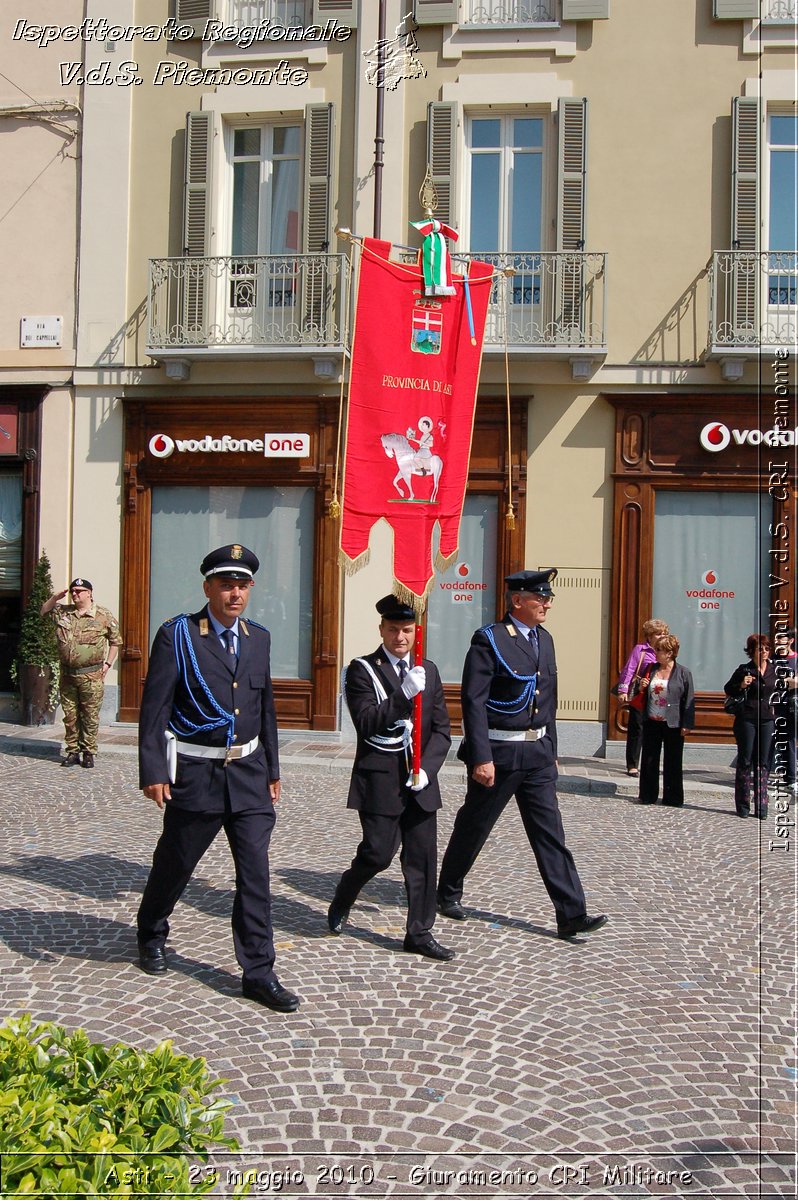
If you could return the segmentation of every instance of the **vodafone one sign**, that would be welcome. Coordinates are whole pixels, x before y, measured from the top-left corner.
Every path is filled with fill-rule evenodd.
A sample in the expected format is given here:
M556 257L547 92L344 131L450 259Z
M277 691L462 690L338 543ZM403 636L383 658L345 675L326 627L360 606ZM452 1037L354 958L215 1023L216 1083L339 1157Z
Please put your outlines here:
M148 446L150 454L159 459L167 459L175 453L258 453L266 457L287 458L308 458L310 451L310 436L303 433L267 433L261 438L236 438L226 434L218 438L208 434L200 438L177 439L163 433L157 433L151 437Z
M772 447L791 447L798 444L798 429L783 429L775 428L764 431L757 429L729 429L725 424L716 421L704 426L699 435L700 444L706 450L713 453L723 452L733 441L736 446L750 445L754 446L762 444Z

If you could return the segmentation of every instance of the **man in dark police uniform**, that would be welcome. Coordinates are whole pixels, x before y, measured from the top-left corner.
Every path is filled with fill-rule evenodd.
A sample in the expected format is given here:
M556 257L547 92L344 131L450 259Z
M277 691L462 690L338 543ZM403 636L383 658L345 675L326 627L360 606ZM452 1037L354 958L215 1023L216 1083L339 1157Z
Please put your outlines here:
M280 984L275 974L269 879L268 849L280 792L277 727L270 672L270 634L263 626L242 620L259 562L254 553L235 543L208 553L200 566L208 604L198 613L172 619L162 626L153 642L141 708L139 734L140 787L164 812L163 828L137 918L140 967L153 976L168 970L164 947L169 931L168 919L198 862L223 827L236 865L236 886L232 922L236 956L243 972L243 995L281 1013L296 1010L300 1000Z
M358 811L363 835L352 863L342 876L327 915L330 931L339 935L362 886L391 863L401 842L401 864L408 900L408 909L404 950L444 962L453 958L455 952L438 944L431 932L436 916L435 887L437 860L437 811L442 805L437 775L451 745L450 724L438 669L430 660L409 664L415 638L416 617L413 609L390 594L377 603L382 643L376 652L353 660L346 672L345 695L358 737L347 806ZM417 783L413 781L411 731L414 697L423 692L421 727L421 769Z
M468 764L469 780L464 804L458 812L442 864L438 888L438 910L451 919L464 920L467 915L461 904L464 881L507 803L514 795L543 882L554 905L559 938L599 929L607 920L607 916L587 916L583 889L571 853L567 848L556 795L557 765L557 675L553 639L542 626L554 597L551 585L558 571L549 569L537 572L523 571L507 577L508 611L503 621L476 630L466 657L462 683L463 741L458 755Z

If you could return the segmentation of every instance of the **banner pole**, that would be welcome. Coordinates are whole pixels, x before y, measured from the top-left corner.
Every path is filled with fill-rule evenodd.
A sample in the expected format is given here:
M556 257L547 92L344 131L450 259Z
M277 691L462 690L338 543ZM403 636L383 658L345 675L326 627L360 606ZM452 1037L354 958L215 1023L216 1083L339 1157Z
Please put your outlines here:
M413 715L413 757L412 768L414 785L418 785L420 779L421 765L421 748L422 732L421 728L422 712L422 693L418 693L414 698ZM420 665L423 655L423 627L417 623L415 632L414 653L414 665Z

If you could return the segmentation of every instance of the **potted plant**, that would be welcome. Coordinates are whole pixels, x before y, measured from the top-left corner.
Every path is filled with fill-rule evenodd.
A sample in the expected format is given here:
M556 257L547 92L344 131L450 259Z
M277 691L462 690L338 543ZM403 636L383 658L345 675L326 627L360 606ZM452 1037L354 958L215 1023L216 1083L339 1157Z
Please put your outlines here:
M51 619L40 615L41 606L54 592L49 559L43 552L35 568L31 591L22 615L17 655L11 669L12 678L19 688L21 699L23 725L38 725L52 722L58 702L60 671L55 627Z

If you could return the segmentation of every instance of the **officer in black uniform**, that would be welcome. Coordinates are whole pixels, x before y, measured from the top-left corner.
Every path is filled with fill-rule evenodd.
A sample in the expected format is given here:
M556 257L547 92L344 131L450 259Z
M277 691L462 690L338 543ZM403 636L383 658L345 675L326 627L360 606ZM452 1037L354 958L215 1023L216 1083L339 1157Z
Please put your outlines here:
M391 594L377 603L382 643L376 651L350 663L346 673L345 696L358 735L347 806L358 811L363 836L350 867L342 874L327 916L331 933L340 934L361 888L372 878L390 865L401 842L401 864L408 900L405 951L444 962L454 958L454 951L439 944L431 934L436 915L437 811L442 803L437 776L451 744L450 723L439 673L433 661L409 660L415 640L416 620L414 610ZM411 731L415 697L423 692L421 723L421 768L417 781L413 776Z
M465 800L456 817L450 841L442 862L438 888L438 909L443 915L460 921L467 917L461 903L464 881L507 803L514 795L539 871L556 911L558 934L562 939L597 929L607 922L607 916L587 916L583 889L571 853L567 848L556 795L557 763L557 675L553 639L542 626L554 597L551 585L558 571L551 569L536 572L524 571L507 577L508 611L503 621L476 630L466 657L462 683L463 740L458 755L468 765L469 779Z
M201 563L207 606L193 615L174 618L159 629L152 647L140 714L139 739L140 787L164 812L163 827L138 914L139 963L143 971L157 976L168 969L164 948L169 931L168 919L199 861L223 827L237 868L232 923L236 956L243 972L243 995L280 1012L296 1010L300 1000L280 984L275 974L269 879L268 849L280 792L277 727L270 671L270 634L264 627L242 618L259 563L254 553L236 543L212 551Z

